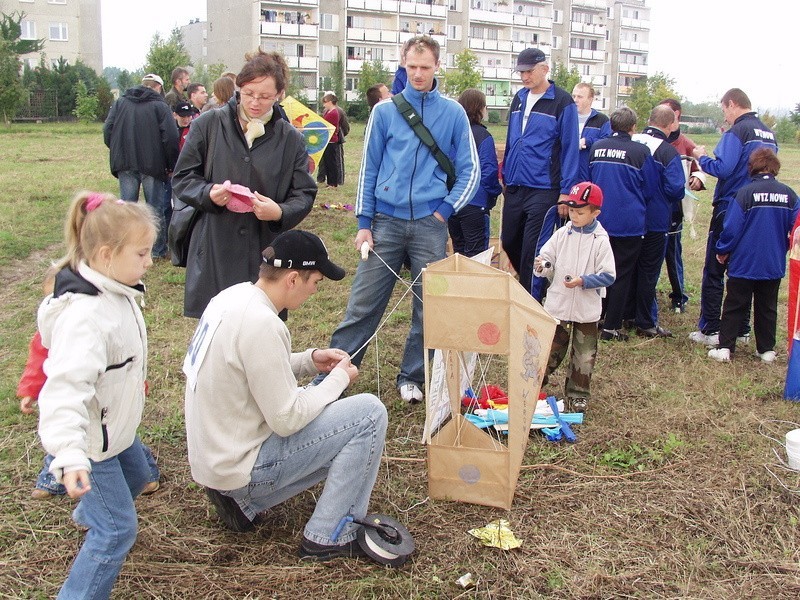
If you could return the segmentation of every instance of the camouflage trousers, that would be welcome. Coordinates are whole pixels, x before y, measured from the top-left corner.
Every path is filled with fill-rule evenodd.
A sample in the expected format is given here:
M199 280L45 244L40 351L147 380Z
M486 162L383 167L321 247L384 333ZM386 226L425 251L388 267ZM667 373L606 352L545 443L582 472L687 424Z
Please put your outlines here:
M570 361L567 369L565 385L565 394L567 398L588 398L590 394L590 387L591 377L597 353L598 339L598 326L596 322L588 323L579 323L563 321L556 328L543 385L547 383L549 377L558 367L564 359L571 344L571 350Z

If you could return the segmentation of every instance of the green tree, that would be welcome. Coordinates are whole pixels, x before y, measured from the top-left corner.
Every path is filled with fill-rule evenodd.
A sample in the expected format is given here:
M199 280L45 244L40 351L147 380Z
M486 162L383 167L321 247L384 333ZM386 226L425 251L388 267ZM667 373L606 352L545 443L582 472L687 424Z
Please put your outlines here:
M443 83L444 92L451 97L458 97L464 90L472 88L478 88L483 78L482 73L479 69L479 60L477 56L471 49L468 48L455 55L455 68L445 72L442 83Z
M635 111L638 117L637 128L641 129L647 124L651 110L662 100L668 98L674 98L680 101L680 97L674 89L675 81L664 73L658 72L652 76L639 78L632 87L631 95L626 102L627 106Z
M219 78L226 68L224 63L217 63L207 64L200 62L195 66L191 76L191 81L194 83L199 83L205 86L209 94L211 94L214 81Z
M780 117L774 127L774 131L776 135L778 142L783 143L796 141L798 133L798 125L789 117Z
M75 87L76 103L73 113L81 122L86 123L92 122L96 120L98 115L98 99L96 95L89 95L86 85L83 81L78 81Z
M800 126L800 103L799 103L795 106L795 110L791 112L789 117L794 124Z
M20 75L21 65L19 55L39 51L44 47L44 40L21 40L21 22L25 14L14 12L10 14L0 13L0 112L4 121L9 122L15 115L24 97L25 92Z
M347 106L344 90L345 68L345 64L340 52L338 50L336 57L331 63L329 71L330 85L326 89L331 89L337 97L339 105L345 110Z
M146 64L145 69L146 73L154 73L159 75L164 81L165 92L171 87L171 71L178 66L186 66L191 65L190 58L184 46L180 29L176 27L171 32L169 38L163 39L159 33L154 34L146 58Z
M123 69L117 74L117 86L121 94L126 90L139 84L145 73L141 71L130 72L130 71Z
M368 89L376 84L381 83L391 87L391 81L392 75L380 60L375 59L371 61L364 61L359 74L359 78L357 86L357 94L359 102L366 103L366 94Z
M551 72L551 78L555 83L555 84L571 94L573 89L576 84L580 83L581 78L576 66L572 66L569 70L565 65L558 61L555 61Z
M43 58L34 70L26 69L23 78L24 87L32 94L37 95L49 94L55 96L55 105L51 109L53 114L44 114L39 116L54 117L58 118L73 115L76 107L77 99L77 85L80 81L85 85L88 95L97 97L98 103L97 116L104 118L113 100L107 82L100 77L89 67L79 60L72 66L62 56L52 68L48 68Z

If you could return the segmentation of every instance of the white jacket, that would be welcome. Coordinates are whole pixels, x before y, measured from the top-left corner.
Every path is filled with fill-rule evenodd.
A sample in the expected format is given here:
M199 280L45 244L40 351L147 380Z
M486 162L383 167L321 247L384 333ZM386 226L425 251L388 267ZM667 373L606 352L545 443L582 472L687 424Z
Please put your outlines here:
M46 451L55 457L49 470L60 480L64 472L91 469L89 460L100 461L113 457L129 447L134 440L143 409L146 372L147 340L144 320L138 302L143 292L143 285L133 288L106 277L81 263L77 274L67 267L58 273L54 293L43 300L38 312L38 325L43 345L50 351L43 367L47 378L39 397L40 412L39 434Z
M557 230L541 249L540 255L544 261L551 263L551 268L543 268L534 275L550 278L551 282L543 307L554 317L560 320L581 323L598 322L602 311L602 299L605 295L605 288L600 281L606 279L605 285L609 285L616 277L615 262L608 235L600 222L596 220L594 230L590 226L575 230L570 222ZM566 275L585 278L583 287L568 288L563 284Z

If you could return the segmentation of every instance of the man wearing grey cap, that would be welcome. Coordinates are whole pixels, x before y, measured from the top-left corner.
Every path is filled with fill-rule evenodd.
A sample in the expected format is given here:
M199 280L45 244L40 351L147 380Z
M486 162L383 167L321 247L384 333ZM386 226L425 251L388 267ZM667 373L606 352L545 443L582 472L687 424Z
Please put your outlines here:
M579 145L577 108L570 94L547 79L549 68L544 54L539 48L527 48L518 55L516 69L520 74L523 87L516 93L511 103L503 168L505 199L503 209L501 242L514 268L519 274L520 283L530 292L534 260L538 240L545 214L561 200L566 200L570 190L578 181Z
M134 202L138 201L140 187L143 188L145 199L159 219L159 233L152 251L154 257L165 257L167 253L166 235L165 192L167 178L174 168L178 154L178 130L171 110L162 96L163 82L161 77L153 73L143 76L141 85L130 88L112 105L103 128L104 141L110 152L110 165L112 174L119 179L121 199Z

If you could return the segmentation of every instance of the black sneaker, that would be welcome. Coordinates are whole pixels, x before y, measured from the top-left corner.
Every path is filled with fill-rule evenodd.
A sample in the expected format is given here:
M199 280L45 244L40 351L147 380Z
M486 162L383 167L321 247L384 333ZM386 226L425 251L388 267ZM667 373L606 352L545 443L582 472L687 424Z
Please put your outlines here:
M649 328L643 328L637 327L637 335L644 337L653 338L657 337L662 338L673 337L672 333L668 330L660 326L656 326Z
M587 408L588 399L584 397L574 397L568 399L571 412L580 413L584 413Z
M621 330L614 330L602 329L599 336L601 340L610 341L628 341L629 337L626 333Z
M205 490L206 494L216 510L218 516L228 529L237 532L246 532L254 529L254 524L243 512L236 501L232 498L212 488L206 487Z
M367 556L359 544L357 538L348 543L339 545L327 545L319 544L308 539L304 535L299 549L298 554L302 560L307 560L323 562L339 558L362 558Z

